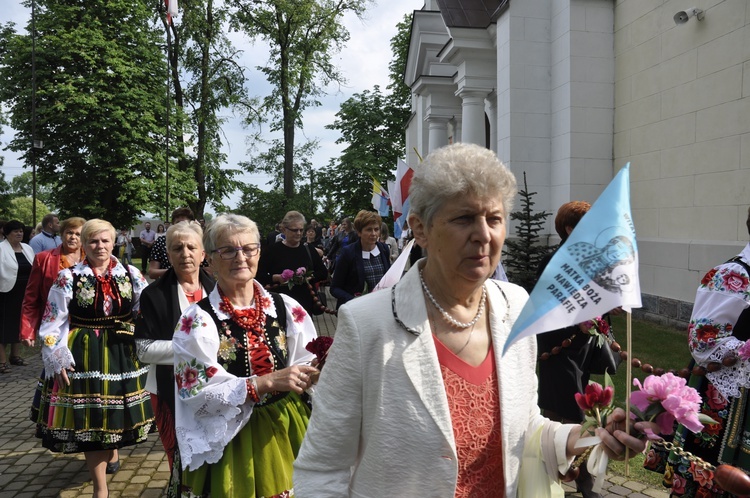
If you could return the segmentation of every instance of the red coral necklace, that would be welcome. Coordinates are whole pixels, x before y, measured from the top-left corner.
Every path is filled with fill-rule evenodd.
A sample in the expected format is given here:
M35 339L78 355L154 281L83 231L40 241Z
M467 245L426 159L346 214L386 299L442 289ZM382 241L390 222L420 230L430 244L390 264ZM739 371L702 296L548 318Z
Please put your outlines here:
M266 316L263 310L266 306L267 299L262 296L260 289L257 285L253 285L254 289L254 297L255 307L238 310L233 306L229 300L224 294L219 286L218 289L221 300L219 307L221 311L230 316L232 320L240 326L248 335L252 334L258 336L263 335L265 328Z

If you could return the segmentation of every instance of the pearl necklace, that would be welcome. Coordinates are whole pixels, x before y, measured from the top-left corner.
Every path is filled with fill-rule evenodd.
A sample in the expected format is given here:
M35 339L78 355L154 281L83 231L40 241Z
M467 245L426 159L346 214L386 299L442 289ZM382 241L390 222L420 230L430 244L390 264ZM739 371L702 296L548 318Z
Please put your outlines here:
M486 296L486 290L483 284L482 288L482 294L480 304L476 314L472 321L468 322L461 322L457 320L441 307L428 288L423 278L423 270L419 271L420 280L423 290L433 305L438 309L445 320L456 328L465 329L474 326L481 317L484 311Z

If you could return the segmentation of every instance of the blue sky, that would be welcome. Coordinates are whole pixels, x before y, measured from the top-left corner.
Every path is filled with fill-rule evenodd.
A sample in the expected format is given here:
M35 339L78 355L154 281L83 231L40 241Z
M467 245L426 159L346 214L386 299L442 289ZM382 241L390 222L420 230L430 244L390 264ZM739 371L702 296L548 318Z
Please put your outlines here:
M332 123L341 103L353 95L378 84L384 89L388 82L388 64L391 58L390 39L396 34L395 26L406 13L422 8L424 0L381 0L372 2L362 21L355 16L345 17L345 23L352 36L346 48L336 55L336 60L347 81L346 85L328 88L329 95L322 99L323 106L307 110L303 117L305 137L319 140L320 148L313 157L313 167L325 167L330 158L338 156L344 146L334 143L339 138L336 132L323 128L328 124ZM269 88L267 83L254 67L267 59L267 48L261 44L253 44L240 34L231 33L232 40L236 47L244 51L239 63L249 68L248 88L252 88L254 94L264 95ZM238 162L247 159L246 138L249 132L240 125L241 117L226 111L228 121L224 128L225 151L228 156L228 167L235 167ZM26 26L31 12L18 2L9 2L0 13L0 22L14 21L20 30ZM0 149L0 153L5 159L3 170L7 180L23 172L23 166L14 152ZM0 139L0 146L4 148L13 135L13 129L4 126ZM267 177L246 175L242 180L264 187Z

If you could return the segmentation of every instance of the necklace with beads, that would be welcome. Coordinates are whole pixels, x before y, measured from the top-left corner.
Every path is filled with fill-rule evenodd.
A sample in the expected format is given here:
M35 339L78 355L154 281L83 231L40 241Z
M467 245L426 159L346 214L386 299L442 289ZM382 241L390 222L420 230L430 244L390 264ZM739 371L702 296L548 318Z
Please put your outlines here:
M423 270L419 271L420 282L424 292L428 298L441 314L446 321L455 327L461 329L465 329L474 326L482 316L485 306L486 290L483 284L482 288L482 294L479 306L476 315L470 322L460 322L452 316L439 304L430 291L425 282L423 276ZM471 337L470 333L469 340Z
M233 321L249 334L260 336L265 331L266 316L263 310L265 300L261 294L259 287L254 284L254 297L255 307L238 310L233 306L229 300L224 294L220 287L217 286L221 300L219 307L221 311L230 316Z

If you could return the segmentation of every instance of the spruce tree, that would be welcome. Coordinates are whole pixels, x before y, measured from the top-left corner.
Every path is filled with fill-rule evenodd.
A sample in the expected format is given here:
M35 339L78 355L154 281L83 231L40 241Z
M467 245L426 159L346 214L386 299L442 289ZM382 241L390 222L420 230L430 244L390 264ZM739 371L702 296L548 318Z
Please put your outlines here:
M515 211L510 214L510 219L520 222L515 227L516 239L507 239L505 245L507 257L505 264L509 280L523 287L530 293L537 279L536 274L542 259L549 253L550 249L545 245L540 244L540 238L539 234L551 213L546 211L533 212L533 207L535 203L532 199L538 192L528 192L526 175L524 171L523 189L519 190L519 195L521 199L521 207L519 211Z

